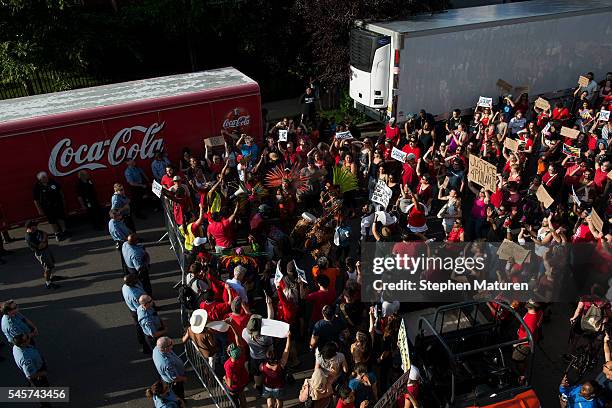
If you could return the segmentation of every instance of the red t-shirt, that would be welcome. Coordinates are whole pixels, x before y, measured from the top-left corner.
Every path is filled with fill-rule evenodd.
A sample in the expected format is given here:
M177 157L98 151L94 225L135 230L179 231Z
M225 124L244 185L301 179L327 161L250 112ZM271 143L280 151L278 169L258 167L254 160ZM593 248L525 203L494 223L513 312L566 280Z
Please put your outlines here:
M215 241L215 245L220 247L227 248L231 247L233 243L233 234L231 222L226 218L221 219L223 220L217 222L211 221L208 226L208 233L213 237Z
M230 313L225 316L226 319L231 317L231 321L229 324L233 326L236 332L237 333L241 333L246 327L251 316L251 314L248 314L243 311L242 310L241 314L237 315ZM228 343L234 343L235 338L234 333L229 329L227 333L228 335Z
M602 192L605 186L607 178L607 173L598 168L595 172L594 178L594 182L600 192Z
M285 296L283 291L285 288L285 282L283 278L279 284L278 288L278 292L279 300L277 308L277 319L285 322L290 324L294 324L298 314L298 307L297 303L289 301Z
M408 184L410 188L414 188L415 187L418 180L418 176L415 171L410 164L406 163L403 164L402 180L402 184Z
M355 406L354 402L347 404L343 402L342 398L339 398L338 402L337 403L336 408L355 408Z
M577 228L577 229L573 237L572 238L572 243L576 243L589 242L594 241L594 237L591 232L588 225L582 224Z
M316 322L322 319L322 310L324 306L332 304L335 300L335 293L329 290L325 291L319 290L319 291L308 294L305 299L308 302L312 303L311 322Z
M420 158L421 150L419 147L415 146L414 148L407 144L402 149L402 151L408 154L412 154L411 153L415 155L415 163Z
M223 299L223 295L225 291L225 283L208 273L207 276L210 283L210 288L213 292L214 294L215 300L221 302Z
M335 286L336 280L340 273L338 268L327 268L322 271L321 272L318 266L314 266L312 269L312 274L314 278L315 278L321 274L326 276L329 278L330 282L328 289L333 292L335 291Z
M230 357L224 364L225 374L226 378L230 380L232 385L231 387L227 387L233 392L238 392L242 391L244 387L248 384L249 380L249 376L248 372L245 367L245 359L246 353L243 352L238 359L234 362Z
M413 398L418 401L419 391L420 387L419 383L413 383L415 384L411 384L407 385L406 393L402 394L400 394L397 400L397 407L400 408L404 408L405 404L405 400L409 400L408 394L412 395Z
M208 314L208 321L219 321L223 319L230 311L231 313L231 308L229 304L214 301L209 303L205 301L200 304L200 309L206 310Z
M279 366L274 370L268 367L266 363L261 363L260 370L263 376L263 385L268 388L273 389L277 389L284 388L285 384L285 374L284 369Z
M526 325L529 329L532 334L534 341L537 341L538 330L542 323L543 315L543 311L539 310L534 314L530 313L526 313L523 319ZM523 339L527 338L527 334L522 324L519 328L517 333L518 339Z
M388 123L385 130L386 139L392 140L393 144L396 145L399 141L400 135L400 131L399 127L396 126L392 128Z

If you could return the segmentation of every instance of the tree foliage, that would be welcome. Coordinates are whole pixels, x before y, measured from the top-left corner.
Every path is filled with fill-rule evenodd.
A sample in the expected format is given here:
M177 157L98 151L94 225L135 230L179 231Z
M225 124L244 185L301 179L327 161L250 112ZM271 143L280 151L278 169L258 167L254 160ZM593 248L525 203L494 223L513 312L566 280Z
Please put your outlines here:
M356 20L383 20L400 19L421 12L441 10L447 2L443 0L420 1L412 0L296 0L293 12L303 20L305 29L309 36L310 59L315 76L324 84L330 86L344 86L350 77L349 60L349 33Z

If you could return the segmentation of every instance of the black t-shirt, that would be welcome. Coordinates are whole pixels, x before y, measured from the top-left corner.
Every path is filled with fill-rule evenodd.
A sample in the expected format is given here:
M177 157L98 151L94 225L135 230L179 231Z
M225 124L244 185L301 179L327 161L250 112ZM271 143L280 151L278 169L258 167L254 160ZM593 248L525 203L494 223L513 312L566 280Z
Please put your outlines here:
M96 192L92 180L84 181L80 179L77 183L77 195L82 198L85 203L87 207L97 206L98 202Z
M38 250L39 245L43 242L43 232L39 230L38 230L34 232L26 232L25 241L29 248L34 251L38 251L39 249Z
M312 93L309 95L305 94L301 97L300 102L302 105L303 110L303 114L313 114L315 111L315 103L316 99L315 95Z
M455 118L451 116L448 120L448 122L447 120L448 126L451 131L456 130L461 122L461 117Z
M63 202L61 194L61 189L58 183L50 179L46 186L39 182L35 184L33 191L33 196L34 200L38 202L43 209L56 208L63 208Z
M339 341L339 337L341 333L345 328L345 323L341 320L336 318L332 321L328 321L323 319L318 321L314 326L313 331L313 335L318 337L317 347L320 349L326 344L331 341Z

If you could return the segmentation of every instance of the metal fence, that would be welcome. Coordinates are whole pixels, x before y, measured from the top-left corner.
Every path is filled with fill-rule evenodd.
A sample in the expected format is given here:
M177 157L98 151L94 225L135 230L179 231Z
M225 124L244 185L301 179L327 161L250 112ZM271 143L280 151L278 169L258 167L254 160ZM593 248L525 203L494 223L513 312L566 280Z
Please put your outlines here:
M230 397L225 387L220 380L215 374L207 359L199 352L196 345L193 342L189 341L185 345L185 351L187 358L201 382L208 392L215 405L220 408L238 408L235 403Z
M220 408L237 408L236 404L232 400L223 384L210 365L207 358L203 357L196 345L189 341L185 345L185 355L189 363L203 386L208 392L215 405ZM162 202L166 232L172 250L175 254L181 270L181 281L178 283L183 286L186 282L187 266L187 257L184 245L184 239L174 219L173 208L173 203L169 200L162 197ZM189 311L184 303L180 302L181 320L184 327L189 323Z
M74 72L70 73L51 70L46 70L42 71L36 70L29 77L19 81L4 81L0 82L0 99L8 99L33 95L60 91L87 87L101 85L113 82L109 79L96 77L84 72Z

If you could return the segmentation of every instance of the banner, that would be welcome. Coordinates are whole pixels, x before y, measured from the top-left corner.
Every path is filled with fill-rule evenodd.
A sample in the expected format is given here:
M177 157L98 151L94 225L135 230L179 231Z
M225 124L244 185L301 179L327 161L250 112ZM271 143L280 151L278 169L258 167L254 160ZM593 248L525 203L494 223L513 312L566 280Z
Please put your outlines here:
M410 357L409 352L409 347L408 338L405 326L404 319L402 319L398 335L397 345L399 349L401 357L402 364L402 368L405 373L410 371L411 365Z
M560 132L561 135L572 139L576 139L580 133L580 130L576 129L569 128L564 126L562 126Z
M346 131L342 132L337 132L335 135L335 139L340 140L350 139L353 138L352 133L351 135L350 131Z
M550 103L546 100L543 98L539 97L535 102L535 107L539 109L546 110L546 111L550 109Z
M160 185L156 180L153 180L152 185L152 192L159 198L161 198L162 187L161 183Z
M497 170L495 166L489 163L473 154L469 155L469 165L468 180L476 183L488 190L495 193L497 186Z
M278 286L283 277L283 275L280 269L280 261L278 261L276 265L276 269L273 282L275 286Z
M378 180L371 198L372 202L382 205L386 209L389 203L390 199L392 195L392 191L383 180Z
M477 105L479 107L485 107L492 108L493 103L492 102L492 98L480 96Z
M392 158L403 163L405 163L407 155L407 153L402 151L403 150L398 149L395 147L393 147L392 150L391 154L391 158Z
M279 137L278 141L285 142L287 141L288 137L288 130L284 129L279 129L278 132Z
M554 202L554 200L549 194L543 185L540 185L537 190L536 192L536 196L540 202L542 202L545 208L549 208Z
M211 137L204 139L204 141L205 145L211 147L218 146L222 146L225 144L225 140L223 136L213 136L215 137Z

